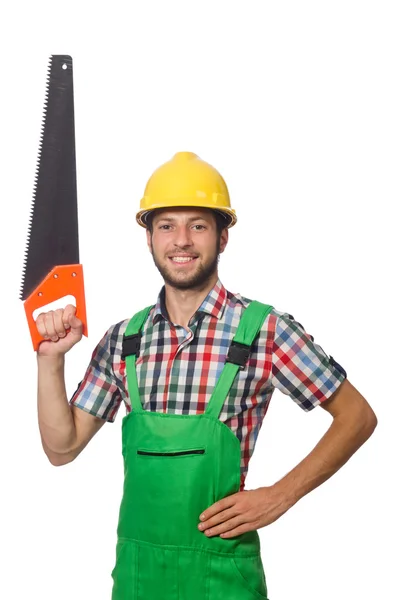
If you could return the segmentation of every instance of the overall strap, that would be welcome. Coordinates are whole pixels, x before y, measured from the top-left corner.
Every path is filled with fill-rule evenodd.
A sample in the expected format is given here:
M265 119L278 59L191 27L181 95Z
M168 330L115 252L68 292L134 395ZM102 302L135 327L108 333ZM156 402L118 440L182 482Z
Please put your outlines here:
M141 403L137 378L136 371L136 359L139 354L142 331L141 331L150 311L154 305L150 305L137 313L131 318L127 326L126 331L123 337L123 345L121 358L126 361L127 385L133 411L144 411Z
M273 306L261 303L257 301L252 301L244 311L240 320L237 330L230 346L223 369L210 399L205 413L217 419L218 419L224 403L238 371L245 369L250 353L252 344L259 333L262 326L267 316L271 311Z

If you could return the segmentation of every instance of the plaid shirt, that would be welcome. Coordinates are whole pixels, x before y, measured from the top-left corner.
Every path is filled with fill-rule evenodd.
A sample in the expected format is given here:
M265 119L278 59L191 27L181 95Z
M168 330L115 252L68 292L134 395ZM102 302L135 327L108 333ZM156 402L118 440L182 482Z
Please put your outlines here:
M237 329L242 312L252 300L227 291L219 279L190 320L186 329L169 321L165 305L165 287L161 289L157 302L144 325L139 357L135 363L141 400L144 410L181 414L203 414L224 365L229 346ZM262 423L275 388L287 395L305 411L309 411L332 395L347 376L343 368L324 352L314 339L292 315L273 309L267 316L255 341L246 369L238 372L219 417L234 432L241 444L241 479L240 490L243 490L248 467ZM110 327L94 350L84 377L69 403L112 423L123 401L127 414L132 410L127 388L126 363L121 358L123 336L130 317Z

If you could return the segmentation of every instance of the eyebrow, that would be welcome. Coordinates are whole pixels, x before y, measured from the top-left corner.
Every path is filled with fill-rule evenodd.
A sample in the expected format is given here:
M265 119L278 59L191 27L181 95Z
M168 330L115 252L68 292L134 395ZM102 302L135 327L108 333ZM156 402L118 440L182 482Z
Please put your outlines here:
M190 217L188 220L189 223L193 221L199 220L203 220L207 222L209 222L207 218L202 216L193 216L194 217ZM175 217L159 217L157 221L157 222L164 221L171 222L175 221Z

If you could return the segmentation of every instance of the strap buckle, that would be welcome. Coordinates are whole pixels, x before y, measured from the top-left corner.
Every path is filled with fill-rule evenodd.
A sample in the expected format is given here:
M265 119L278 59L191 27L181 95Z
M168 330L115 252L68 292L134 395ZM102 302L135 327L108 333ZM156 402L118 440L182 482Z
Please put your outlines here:
M124 360L126 356L133 355L139 356L140 346L142 333L140 332L136 334L128 335L128 336L124 334L123 338L121 359Z
M228 354L224 362L230 362L239 366L239 370L245 370L249 357L251 350L251 346L237 342L232 341L232 342L229 348Z

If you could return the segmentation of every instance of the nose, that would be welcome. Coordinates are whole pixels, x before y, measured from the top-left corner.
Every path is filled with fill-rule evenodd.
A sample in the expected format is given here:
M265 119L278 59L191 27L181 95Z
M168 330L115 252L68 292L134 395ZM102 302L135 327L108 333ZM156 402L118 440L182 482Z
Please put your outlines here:
M176 228L175 233L174 244L179 247L184 247L192 245L191 231L189 225L181 225Z

